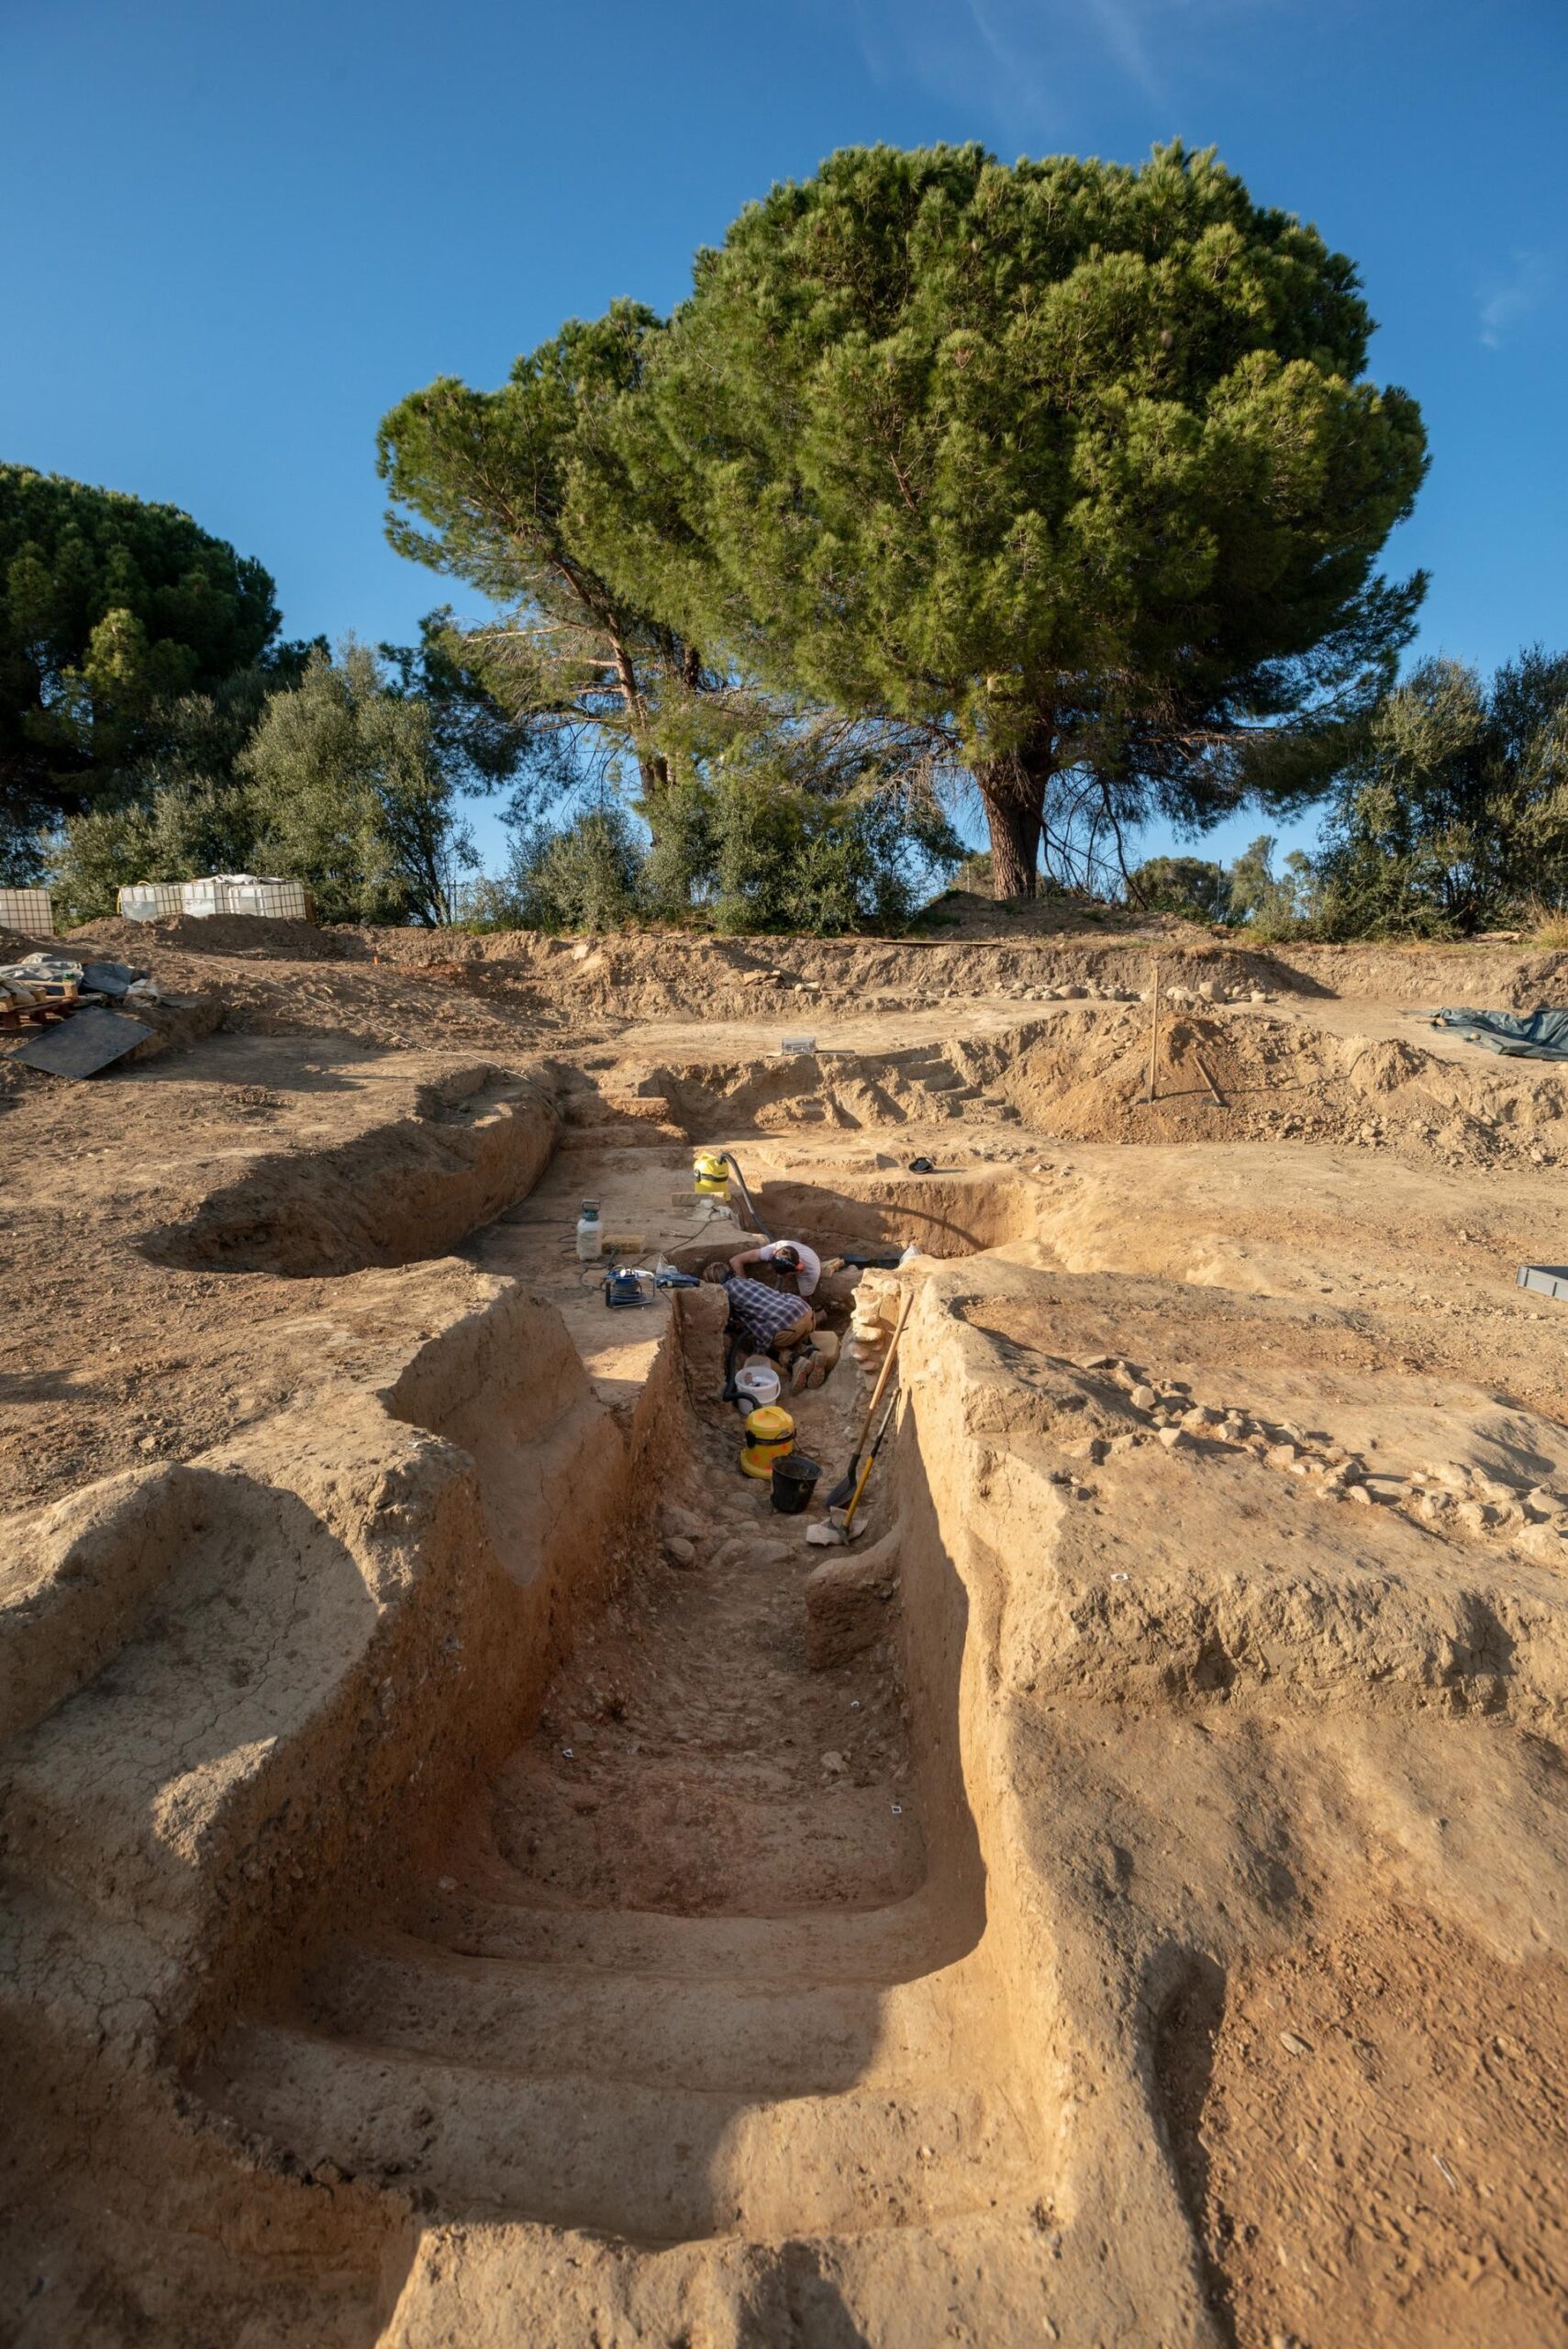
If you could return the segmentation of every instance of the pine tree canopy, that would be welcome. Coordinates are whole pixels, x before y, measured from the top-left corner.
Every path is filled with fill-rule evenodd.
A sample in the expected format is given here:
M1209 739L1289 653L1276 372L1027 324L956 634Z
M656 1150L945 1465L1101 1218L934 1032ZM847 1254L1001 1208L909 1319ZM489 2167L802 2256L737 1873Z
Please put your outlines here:
M651 311L627 301L596 322L569 321L556 337L517 360L505 386L482 392L447 376L407 396L382 420L377 462L391 495L386 535L395 550L478 590L499 608L496 621L463 636L462 656L511 718L569 737L601 731L623 738L636 755L646 801L655 799L669 775L653 739L652 709L662 678L690 678L693 661L680 640L613 587L582 546L569 505L572 476L614 461L596 435L617 396L634 395L660 323Z
M1409 511L1427 462L1415 401L1364 380L1371 322L1352 263L1285 213L1258 207L1235 174L1176 144L1136 169L1063 157L1003 166L979 147L847 150L742 213L602 422L592 461L570 458L566 498L598 573L624 598L713 657L814 702L949 728L987 805L998 894L1031 892L1039 850L1108 839L1156 810L1195 830L1253 796L1278 808L1317 796L1410 635L1424 581L1389 585L1374 569L1388 531Z
M0 833L23 838L28 829L114 789L126 766L161 734L165 713L180 697L211 691L262 656L279 629L272 582L262 568L172 507L14 465L0 465Z

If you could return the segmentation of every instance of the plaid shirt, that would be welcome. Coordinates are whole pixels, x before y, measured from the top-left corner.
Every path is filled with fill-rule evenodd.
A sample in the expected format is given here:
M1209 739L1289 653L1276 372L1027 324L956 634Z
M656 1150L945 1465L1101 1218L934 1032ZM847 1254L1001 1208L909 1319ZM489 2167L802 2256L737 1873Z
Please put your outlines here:
M731 1275L723 1285L728 1300L728 1326L743 1334L761 1351L768 1351L783 1331L798 1324L808 1310L802 1299L747 1277Z

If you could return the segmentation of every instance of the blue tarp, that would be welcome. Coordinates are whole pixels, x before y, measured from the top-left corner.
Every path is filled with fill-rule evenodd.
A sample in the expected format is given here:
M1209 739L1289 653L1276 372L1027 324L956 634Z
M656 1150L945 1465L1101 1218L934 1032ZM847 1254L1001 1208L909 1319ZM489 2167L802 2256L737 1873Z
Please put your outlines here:
M1462 1039L1503 1055L1568 1061L1568 1009L1540 1009L1527 1015L1460 1008L1445 1008L1431 1015L1437 1023L1456 1032Z

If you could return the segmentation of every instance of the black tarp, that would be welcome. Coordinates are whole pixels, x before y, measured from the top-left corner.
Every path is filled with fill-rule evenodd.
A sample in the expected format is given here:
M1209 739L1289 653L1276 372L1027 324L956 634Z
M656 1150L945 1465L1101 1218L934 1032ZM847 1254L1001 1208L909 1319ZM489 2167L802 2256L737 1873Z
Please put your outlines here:
M1462 1039L1500 1054L1553 1060L1568 1060L1568 1009L1539 1009L1528 1015L1462 1008L1444 1008L1432 1015L1436 1022L1458 1034Z

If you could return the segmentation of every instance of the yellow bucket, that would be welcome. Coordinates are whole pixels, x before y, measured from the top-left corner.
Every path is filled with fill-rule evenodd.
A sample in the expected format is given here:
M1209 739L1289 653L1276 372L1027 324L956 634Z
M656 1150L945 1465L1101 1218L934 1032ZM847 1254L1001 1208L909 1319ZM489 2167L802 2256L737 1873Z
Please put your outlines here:
M754 1410L745 1419L744 1426L748 1441L740 1456L743 1474L757 1479L770 1479L773 1462L790 1453L795 1440L795 1423L790 1413L776 1406L766 1406Z
M705 1152L694 1159L694 1189L700 1196L728 1199L729 1171L727 1161L717 1153Z

